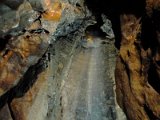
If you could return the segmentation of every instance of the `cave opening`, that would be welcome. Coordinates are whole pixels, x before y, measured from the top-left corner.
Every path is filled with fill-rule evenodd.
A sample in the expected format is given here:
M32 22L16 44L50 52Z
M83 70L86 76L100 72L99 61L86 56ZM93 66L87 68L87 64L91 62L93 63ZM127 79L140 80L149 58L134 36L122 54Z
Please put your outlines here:
M85 35L88 36L99 37L103 39L107 38L106 37L106 33L104 32L100 29L101 25L98 23L96 23L96 24L88 26L85 31Z
M101 14L104 14L111 20L112 24L112 28L115 35L115 44L116 48L120 49L121 37L122 37L121 34L120 19L120 15L123 14L133 14L137 17L144 16L146 3L145 0L140 0L142 1L136 0L129 0L131 1L125 0L120 1L114 0L111 1L107 0L100 0L102 1L96 0L85 0L85 3L88 8L96 18L98 24L101 24Z

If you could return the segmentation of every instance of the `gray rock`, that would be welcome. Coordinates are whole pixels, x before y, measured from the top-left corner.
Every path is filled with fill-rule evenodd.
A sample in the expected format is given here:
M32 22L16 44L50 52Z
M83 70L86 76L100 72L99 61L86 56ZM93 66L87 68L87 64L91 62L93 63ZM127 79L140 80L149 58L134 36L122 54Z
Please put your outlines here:
M110 39L114 39L115 38L114 33L112 29L112 24L110 20L108 19L106 15L102 14L101 16L104 23L101 27L102 31L106 33L108 35L106 37Z
M43 11L44 10L42 2L42 0L28 0L34 10L39 11Z

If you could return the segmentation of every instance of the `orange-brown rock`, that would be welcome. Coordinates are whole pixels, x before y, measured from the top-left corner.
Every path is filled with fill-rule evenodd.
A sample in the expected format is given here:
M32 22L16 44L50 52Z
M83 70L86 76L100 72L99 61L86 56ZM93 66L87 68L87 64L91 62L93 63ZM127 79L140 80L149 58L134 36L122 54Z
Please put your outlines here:
M59 21L61 17L62 13L62 6L60 2L59 1L52 3L48 0L46 2L47 9L42 16L43 16L44 19L54 21Z
M40 33L42 34L35 33L31 34L28 32L25 33L25 34L18 37L12 38L11 39L5 50L1 52L0 69L0 96L2 95L11 88L16 85L25 72L28 68L28 67L37 63L38 59L43 55L47 48L49 43L49 39L47 34L45 33ZM45 36L45 40L44 38Z
M44 120L44 119L46 116L48 108L47 93L47 86L48 70L45 71L39 74L37 79L35 83L23 97L19 98L15 98L11 103L11 108L13 112L13 117L14 115L15 120Z
M137 37L141 32L141 26L140 19L142 18L138 18L133 15L121 15L121 26L122 38L119 55L117 59L117 64L115 73L116 79L117 88L116 89L117 95L117 99L119 104L123 109L126 113L129 120L147 120L156 119L154 120L160 119L160 96L158 92L149 84L148 79L148 74L149 68L151 63L147 60L151 57L152 52L150 48L146 49L146 50L142 47L141 43L141 39Z

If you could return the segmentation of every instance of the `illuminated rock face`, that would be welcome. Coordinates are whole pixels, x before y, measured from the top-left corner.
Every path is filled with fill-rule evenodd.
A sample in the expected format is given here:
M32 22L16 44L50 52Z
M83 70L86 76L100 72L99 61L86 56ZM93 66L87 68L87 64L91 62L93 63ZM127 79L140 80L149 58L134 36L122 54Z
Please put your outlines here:
M84 6L84 1L79 0L70 2L61 0L30 0L26 1L20 0L8 1L10 0L2 1L0 3L0 39L2 44L0 46L0 109L1 107L0 116L0 120L45 120L49 119L50 114L52 114L51 110L55 110L57 115L60 113L58 104L53 102L55 100L53 92L60 90L60 85L56 86L57 84L54 80L54 76L61 74L63 67L65 67L66 63L69 59L71 52L75 47L82 35L85 28L89 25L91 20L85 20L85 16L90 17L87 10ZM55 41L62 40L64 41L61 43L55 43ZM57 94L56 92L58 102L60 98L58 91ZM49 62L52 59L58 62L49 63ZM48 69L48 63L54 66L53 68L49 67ZM76 38L76 40L71 41L71 38ZM75 6L78 1L79 6ZM58 84L62 84L60 80ZM68 39L71 42L67 42ZM55 50L55 47L59 47ZM52 88L54 85L54 91ZM62 56L65 54L66 57ZM57 107L54 105L57 104Z

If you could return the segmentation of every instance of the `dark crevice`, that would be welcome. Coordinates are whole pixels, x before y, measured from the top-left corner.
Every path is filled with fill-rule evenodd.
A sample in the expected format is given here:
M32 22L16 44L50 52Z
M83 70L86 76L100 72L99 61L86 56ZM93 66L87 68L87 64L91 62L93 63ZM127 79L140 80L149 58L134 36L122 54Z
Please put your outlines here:
M148 72L148 82L160 95L160 82L159 77L156 70L157 69L153 63L152 65L151 63L150 68Z
M76 7L81 8L81 5L78 3L76 3Z
M149 120L160 120L160 119L153 114L152 110L150 110L150 107L149 109L147 105L144 105L144 109L149 118Z
M12 120L16 120L15 115L14 117L14 113L11 107L10 102L8 105L11 117L12 117Z
M39 74L46 68L46 64L48 64L44 61L46 61L45 54L38 62L38 63L30 67L29 68L24 75L23 78L21 78L19 83L14 87L12 88L3 95L0 98L0 110L8 101L9 105L15 97L16 98L23 97L27 91L31 88L36 81L37 79L38 74Z
M8 37L10 36L5 36L8 38L0 38L0 51L4 50L5 49L7 44L9 41Z
M159 67L160 65L160 61L156 61L156 63Z
M24 75L23 77L15 88L13 88L13 92L14 96L12 97L20 97L24 96L24 95L33 85L36 81L37 79L38 74L39 74L45 69L45 65L44 61L46 60L44 60L45 54L38 62L37 64L30 67Z
M3 55L2 54L3 57L8 54L8 52L11 50L6 49Z
M157 46L156 33L152 20L152 19L146 16L142 18L142 27L141 38L141 42L142 46L144 49L145 50L149 48L151 48L154 52L156 47L154 46Z
M124 66L129 80L130 82L130 71L128 65L123 59L124 58L120 57L121 61L121 64L122 62Z
M97 37L104 38L106 37L106 33L102 31L100 27L102 26L98 23L99 24L95 24L87 27L85 31L86 35L89 35Z

